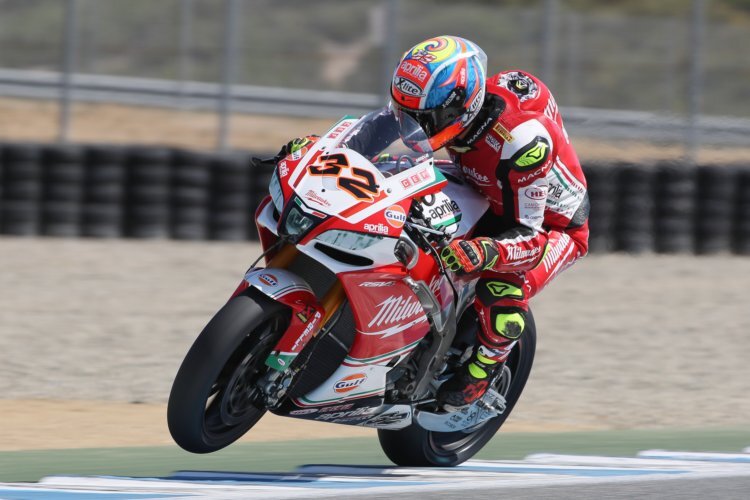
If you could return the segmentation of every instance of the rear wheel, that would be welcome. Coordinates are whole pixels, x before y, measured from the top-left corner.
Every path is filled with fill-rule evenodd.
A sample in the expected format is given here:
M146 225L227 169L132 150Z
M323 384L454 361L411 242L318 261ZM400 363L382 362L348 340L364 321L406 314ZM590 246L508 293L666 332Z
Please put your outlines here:
M248 431L266 412L257 382L267 371L265 359L284 331L288 322L288 311L284 306L269 299L252 288L231 299L210 321L196 340L186 356L175 378L168 404L168 424L170 432L176 443L187 451L198 453L209 453L229 445Z
M478 427L456 432L437 432L425 430L415 423L401 430L378 430L378 436L382 449L391 461L400 466L455 466L471 458L490 440L503 424L519 399L530 373L534 357L536 342L536 332L532 317L523 336L516 345L506 363L506 372L495 384L494 389L505 396L507 406L503 414L489 420Z

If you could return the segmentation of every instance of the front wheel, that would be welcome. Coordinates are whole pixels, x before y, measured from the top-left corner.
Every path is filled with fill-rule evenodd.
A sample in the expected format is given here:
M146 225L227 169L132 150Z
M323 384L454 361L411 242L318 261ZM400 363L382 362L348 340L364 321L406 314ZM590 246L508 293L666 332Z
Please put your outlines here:
M491 439L504 423L520 397L530 373L534 358L536 342L536 332L532 317L524 334L514 348L506 363L510 376L510 384L506 392L499 390L506 398L506 410L500 415L469 431L445 432L428 431L419 426L416 422L408 427L398 430L378 430L378 436L382 449L391 461L400 466L433 466L448 467L457 465L471 458ZM503 385L505 377L501 377L495 385L497 391Z
M284 306L269 299L251 288L228 301L209 322L196 340L186 356L175 378L169 398L167 417L169 430L175 442L185 450L195 453L209 453L227 446L245 434L266 412L257 382L268 369L263 362L284 331L288 320L288 312Z

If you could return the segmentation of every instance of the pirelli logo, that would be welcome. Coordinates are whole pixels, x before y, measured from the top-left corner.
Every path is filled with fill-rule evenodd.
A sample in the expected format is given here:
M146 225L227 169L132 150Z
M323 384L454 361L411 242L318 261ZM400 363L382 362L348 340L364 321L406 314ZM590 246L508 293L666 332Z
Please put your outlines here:
M504 141L509 142L513 141L513 137L509 131L498 121L493 127L493 131L499 135Z

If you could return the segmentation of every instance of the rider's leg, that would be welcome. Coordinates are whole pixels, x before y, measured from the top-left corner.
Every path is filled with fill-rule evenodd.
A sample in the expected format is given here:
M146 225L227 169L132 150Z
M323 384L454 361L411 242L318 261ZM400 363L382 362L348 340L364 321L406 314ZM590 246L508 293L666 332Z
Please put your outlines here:
M491 378L507 358L516 341L521 337L527 323L527 303L523 273L484 273L476 285L477 297L474 304L479 316L480 326L478 333L478 344L472 355L457 372L454 376L443 384L438 391L438 400L445 408L453 408L466 405L482 397L487 389Z
M445 407L459 407L470 403L482 397L488 388L490 378L507 358L515 344L522 335L528 322L528 300L534 296L558 274L569 267L587 251L588 226L584 226L571 232L550 231L548 245L542 262L535 268L524 273L484 273L477 283L475 305L480 321L480 329L478 333L478 344L473 354L455 375L441 386L438 392L438 401Z
M548 245L542 262L533 269L525 272L526 284L525 288L527 300L539 293L555 277L587 253L588 249L588 222L584 226L568 232L550 231Z

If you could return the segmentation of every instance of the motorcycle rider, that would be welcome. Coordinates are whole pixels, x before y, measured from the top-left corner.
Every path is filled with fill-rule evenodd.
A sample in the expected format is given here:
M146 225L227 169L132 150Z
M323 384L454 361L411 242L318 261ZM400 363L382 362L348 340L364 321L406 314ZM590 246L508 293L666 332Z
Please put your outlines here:
M528 301L561 272L587 253L589 205L585 180L578 158L565 130L557 105L548 88L535 76L520 70L504 71L486 78L486 55L475 43L457 36L439 36L421 42L407 51L397 65L391 85L391 107L397 116L405 114L416 120L426 132L433 151L445 147L467 182L487 198L491 207L469 239L455 239L441 251L441 258L449 269L460 274L479 274L474 305L480 321L477 347L452 377L440 386L437 397L443 408L452 409L468 405L484 395L493 376L503 365L515 344L531 323L528 313ZM282 154L291 153L315 138L295 139L282 149ZM379 132L385 143L393 139L392 134Z

